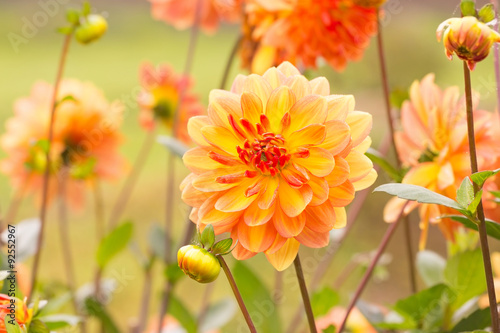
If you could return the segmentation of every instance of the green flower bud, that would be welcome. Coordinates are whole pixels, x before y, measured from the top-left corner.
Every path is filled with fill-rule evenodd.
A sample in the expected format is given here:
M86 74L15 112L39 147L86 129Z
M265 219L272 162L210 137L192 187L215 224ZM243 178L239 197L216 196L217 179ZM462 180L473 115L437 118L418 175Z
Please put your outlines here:
M108 25L106 20L102 16L93 14L87 16L84 22L77 28L75 32L75 36L78 41L83 44L87 44L91 42L100 38L107 30Z
M211 253L206 250L195 245L187 245L179 249L177 256L179 266L184 273L198 282L205 283L213 282L218 276L220 272L220 264L217 258Z

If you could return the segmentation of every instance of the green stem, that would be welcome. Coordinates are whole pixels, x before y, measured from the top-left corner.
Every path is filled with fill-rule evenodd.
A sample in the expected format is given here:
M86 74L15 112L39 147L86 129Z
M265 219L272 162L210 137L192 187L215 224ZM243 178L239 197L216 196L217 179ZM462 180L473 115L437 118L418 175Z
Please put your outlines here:
M37 280L42 250L42 245L44 238L48 201L48 194L51 165L51 159L50 157L53 138L54 126L56 117L57 97L64 70L64 68L72 37L73 37L73 30L71 33L66 35L64 41L61 53L52 95L51 104L49 125L48 134L48 146L46 154L46 165L43 177L42 186L42 194L40 214L40 230L37 241L36 248L31 277L30 294L28 298L28 304L32 297L35 291Z
M305 310L307 317L310 330L311 333L317 333L317 330L313 312L309 296L307 289L303 272L300 260L299 254L298 253L294 261L294 264L298 281Z
M484 214L482 203L480 203L477 210L477 217L479 221L479 225L478 227L480 239L480 243L482 254L487 285L490 308L490 313L492 321L493 333L500 333L500 328L498 314L497 303L492 269ZM468 137L470 156L471 172L474 173L478 172L477 154L476 149L474 127L472 95L470 71L465 60L463 63L465 88L467 117ZM475 196L479 190L478 186L474 183L474 192Z
M383 45L383 36L380 18L381 12L379 8L377 15L377 23L378 27L377 40L377 45L381 75L384 99L386 112L386 116L391 137L391 141L394 152L396 156L396 161L399 170L401 167L401 161L397 151L395 137L395 127L391 111L390 96L390 92L385 55ZM406 248L408 265L410 280L411 292L414 293L417 291L415 263L410 226L407 218L405 218L404 225L405 244Z
M234 294L238 304L241 310L247 324L250 330L250 332L255 333L257 332L247 309L231 272L227 264L222 256L218 255L218 258Z

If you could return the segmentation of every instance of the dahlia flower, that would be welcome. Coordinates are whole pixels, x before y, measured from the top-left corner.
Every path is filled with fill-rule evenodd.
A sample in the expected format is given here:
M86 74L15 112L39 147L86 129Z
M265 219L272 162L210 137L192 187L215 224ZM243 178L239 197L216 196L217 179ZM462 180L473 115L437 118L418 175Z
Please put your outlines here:
M401 113L401 130L395 133L395 140L399 156L404 166L410 168L402 182L406 184L419 185L446 196L455 199L457 190L463 179L471 173L468 150L467 129L465 110L465 99L460 97L459 88L455 86L442 90L434 83L434 74L428 74L421 82L415 81L410 88L410 99L403 103ZM477 109L478 95L474 97L474 117L479 170L485 170L490 168L496 163L495 158L500 152L500 147L496 138L498 131L494 121L494 115L486 111ZM405 209L405 215L419 206L421 235L420 240L420 248L425 248L429 223L437 224L447 239L454 240L454 230L461 225L447 218L439 219L441 215L456 214L454 210L441 206L410 202ZM385 208L384 213L385 221L394 222L406 201L396 198L392 198Z
M346 324L346 328L349 332L354 333L376 333L377 331L369 322L357 308L353 308L347 320ZM338 328L342 324L342 320L345 316L346 310L340 307L335 307L327 314L317 319L316 322L317 329L322 332L326 329L332 325L336 327L338 333Z
M58 192L58 179L64 177L66 184L66 198L74 206L79 206L83 198L85 184L95 179L115 179L122 175L125 170L125 163L118 151L122 138L118 128L121 122L123 108L120 103L109 103L100 90L90 83L83 83L76 80L63 80L59 88L53 139L51 150L51 166L49 186L49 199L54 197ZM47 141L53 86L44 82L38 82L33 87L29 97L19 99L14 106L15 115L6 122L6 131L0 139L0 146L7 152L7 157L0 162L0 170L9 176L14 187L41 194L41 187L46 165L45 153L42 142Z
M327 63L335 69L340 71L344 69L349 61L356 61L361 59L370 39L377 31L377 7L366 7L349 0L304 0L279 1L249 0L246 7L245 20L243 25L242 58L243 66L251 69L253 73L261 74L269 67L286 60L306 66L315 68L319 57L324 58Z
M197 6L201 6L200 11L200 26L206 33L214 33L217 29L220 21L225 22L234 23L239 21L241 14L241 0L149 0L152 6L152 16L157 20L161 20L171 25L180 30L186 29L192 26L195 22Z
M190 140L187 130L187 122L190 117L203 114L204 108L199 101L196 95L191 92L192 81L189 77L178 75L169 65L162 65L155 69L153 65L146 63L141 66L140 75L142 89L138 96L138 101L140 108L140 122L143 127L148 130L152 130L155 125L155 121L160 121L168 128L172 129L175 111L179 112L178 126L177 131L177 138L187 144ZM181 104L178 109L178 105L181 95L183 96Z
M445 21L440 24L436 32L438 41L443 40L445 48L445 53L451 61L454 53L461 59L467 62L469 69L473 70L477 62L481 61L487 57L493 44L500 42L500 34L489 26L479 21L474 16L467 16L460 18L452 18Z
M3 294L0 294L0 333L8 333L6 325L10 325L8 321L15 320L19 325L19 327L25 331L27 330L26 324L29 322L32 315L32 310L27 308L26 304L20 299ZM10 312L12 308L15 308L15 313Z
M229 231L236 247L232 254L238 259L249 258L262 251L277 270L284 270L294 260L301 244L314 248L325 247L329 242L329 232L334 228L344 227L346 220L345 206L353 200L356 191L370 186L377 176L370 161L364 154L372 142L368 136L372 123L371 115L354 110L354 97L331 95L328 81L323 77L308 81L291 63L285 62L277 68L271 68L262 76L254 74L235 78L231 91L213 90L209 99L208 116L191 117L188 124L189 135L198 146L184 154L184 163L192 172L181 184L183 200L193 208L190 218L202 228L211 223L217 235Z

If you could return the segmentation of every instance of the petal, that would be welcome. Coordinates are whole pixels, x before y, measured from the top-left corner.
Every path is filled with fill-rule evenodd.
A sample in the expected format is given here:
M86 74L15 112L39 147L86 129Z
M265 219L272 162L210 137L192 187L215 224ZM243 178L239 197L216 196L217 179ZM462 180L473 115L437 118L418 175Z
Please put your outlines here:
M288 61L285 61L276 68L287 77L295 75L300 75L300 71Z
M406 184L410 184L417 185L424 187L429 187L431 183L435 183L440 170L439 164L432 162L424 162L426 163L421 163L417 166L411 169L405 176L402 183Z
M310 229L306 226L303 230L301 234L295 237L295 239L305 246L313 248L320 248L324 247L328 245L330 236L328 231L320 233L321 232L316 232Z
M336 155L335 160L335 166L333 170L330 174L325 177L329 185L329 187L335 187L340 185L346 181L348 179L350 172L349 164L347 162L344 158L338 157Z
M365 154L372 144L372 139L368 136L358 145L351 150L353 150L363 154Z
M278 177L274 177L270 176L271 177L266 177L261 181L265 183L265 191L260 197L258 200L258 205L260 209L267 209L271 207L274 203L278 193L279 180Z
M453 168L450 162L446 162L440 169L437 179L438 190L443 190L452 185L455 183L455 179L454 172Z
M234 93L239 94L243 93L245 83L247 79L247 76L240 74L238 74L235 78L234 80L230 91Z
M189 150L185 153L182 159L186 167L191 171L198 174L202 173L209 170L213 170L219 168L226 168L226 166L220 164L209 157L209 149L197 147Z
M349 180L352 182L359 180L365 177L373 168L373 163L368 157L361 153L355 151L351 151L351 152L345 159L348 164L350 169Z
M297 101L290 110L291 123L284 135L286 138L290 134L308 125L313 124L323 124L325 121L327 113L327 104L325 98L321 96L315 95L309 95Z
M222 195L217 201L215 205L215 209L225 212L235 212L243 210L247 208L252 202L256 200L257 195L248 196L250 197L245 196L245 193L249 187L253 186L256 182L260 180L260 177L255 177L246 180L237 186L229 190Z
M284 212L290 217L294 217L302 213L305 208L309 203L312 199L312 191L310 186L304 185L299 189L292 188L283 178L280 178L278 190L279 203Z
M309 149L309 156L306 158L294 158L293 162L303 167L309 171L309 172L318 177L325 177L330 174L333 170L335 166L335 160L331 154L327 150L320 148L313 147Z
M307 183L311 188L313 193L313 197L309 205L311 206L315 206L323 204L328 198L329 190L329 186L327 181L325 178L317 177L310 175L310 179Z
M238 242L237 231L238 227L236 225L231 232L231 237L233 240L233 244L237 244L234 247L233 251L231 252L236 259L239 260L245 260L250 258L256 255L258 253L252 252L246 249Z
M376 169L372 169L366 176L359 180L352 182L352 184L354 187L355 191L360 191L365 189L369 187L374 184L378 176Z
M395 223L398 218L404 206L404 215L409 214L415 207L419 205L417 202L409 202L405 200L395 197L394 197L389 200L384 208L383 214L384 220L389 223Z
M336 187L330 188L329 197L331 202L334 207L344 207L351 203L354 198L354 194L355 192L354 187L350 181L346 181L341 185Z
M203 135L202 134L201 129L206 126L211 125L209 118L206 116L194 116L189 119L187 127L188 129L188 133L192 140L197 144L201 146L206 146L208 145Z
M192 207L200 207L209 197L213 195L213 193L211 192L203 192L196 189L195 189L191 183L188 183L183 189L181 197L184 202L188 205Z
M345 208L341 207L334 207L335 215L336 219L335 222L334 229L338 229L343 228L346 226L347 222L347 216Z
M353 95L330 95L325 97L327 101L327 108L328 110L327 121L334 120L345 121L347 117L348 113L353 111L355 106L355 101Z
M273 205L268 209L260 209L256 200L244 211L244 222L249 226L254 226L261 225L268 222L272 217L275 211L275 206L277 205Z
M310 81L309 83L312 89L312 94L320 95L325 97L330 95L330 86L328 80L324 77L319 77Z
M269 69L263 74L263 78L268 82L273 90L277 88L282 85L282 84L286 79L285 75L279 71L279 70L274 67Z
M240 222L238 225L238 239L242 246L248 250L252 252L262 252L266 250L274 243L276 236L276 230L272 223L266 223L262 225L256 226L251 227L245 224Z
M263 107L262 102L256 94L250 92L242 93L241 100L241 105L243 112L243 117L249 121L253 125L260 122L260 116L263 112Z
M289 238L283 246L277 251L273 253L265 254L268 260L278 271L282 271L289 267L296 257L300 246L299 242L292 238Z
M308 206L305 211L306 217L306 226L313 231L318 232L328 232L333 229L336 223L336 217L334 208L330 201L327 201L322 204L318 206Z
M235 175L244 173L245 169L243 166L242 168L220 169L211 170L199 175L196 175L192 182L193 187L200 191L207 192L222 191L230 189L238 185L241 181L230 183L222 183L216 182L217 177L226 176L229 174L233 174Z
M224 127L231 130L232 128L228 120L229 115L231 115L236 119L241 119L242 115L240 100L239 96L231 93L234 98L214 98L210 103L208 107L208 115L213 125Z
M346 121L349 126L351 130L351 134L352 142L353 146L357 146L367 137L371 130L372 126L372 118L371 114L364 112L357 111L353 111L348 114Z
M326 131L324 140L319 147L328 150L332 155L336 155L343 151L346 147L351 139L351 134L349 126L345 123L337 120L334 120L325 122Z
M290 88L285 86L281 86L273 91L267 101L267 104L265 113L271 125L271 130L276 134L280 128L280 123L285 113L289 111L295 103L296 99Z
M285 214L282 209L278 205L273 216L272 220L275 227L278 233L282 236L286 238L294 237L301 233L304 227L306 222L306 218L305 214L300 214L295 217L290 217Z
M326 130L324 125L316 124L312 124L292 133L287 141L288 147L297 147L313 145L319 145L324 141L325 137L325 132Z
M293 92L297 100L298 100L306 96L311 95L312 91L311 86L310 88L309 82L305 77L301 75L297 75L297 76L290 77L285 81L285 85L289 87Z
M237 149L238 146L243 146L243 144L231 131L224 127L216 126L204 126L201 131L203 135L207 142L216 147L223 150L233 156L238 156Z
M268 82L260 76L255 74L250 74L247 78L244 84L243 92L251 92L257 95L259 99L263 102L268 101L270 94L271 96L272 89Z

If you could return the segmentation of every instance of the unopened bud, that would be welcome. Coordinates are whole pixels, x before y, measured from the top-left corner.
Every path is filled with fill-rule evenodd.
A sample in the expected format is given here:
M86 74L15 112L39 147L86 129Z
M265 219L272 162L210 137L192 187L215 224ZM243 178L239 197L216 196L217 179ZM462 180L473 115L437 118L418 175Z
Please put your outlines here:
M211 253L206 250L195 245L187 245L179 249L177 256L179 266L184 273L198 282L205 283L213 282L218 276L220 272L220 264L217 258Z
M81 43L86 44L98 39L106 32L108 27L107 22L102 16L93 14L87 16L84 22L76 29L75 34L76 39Z

